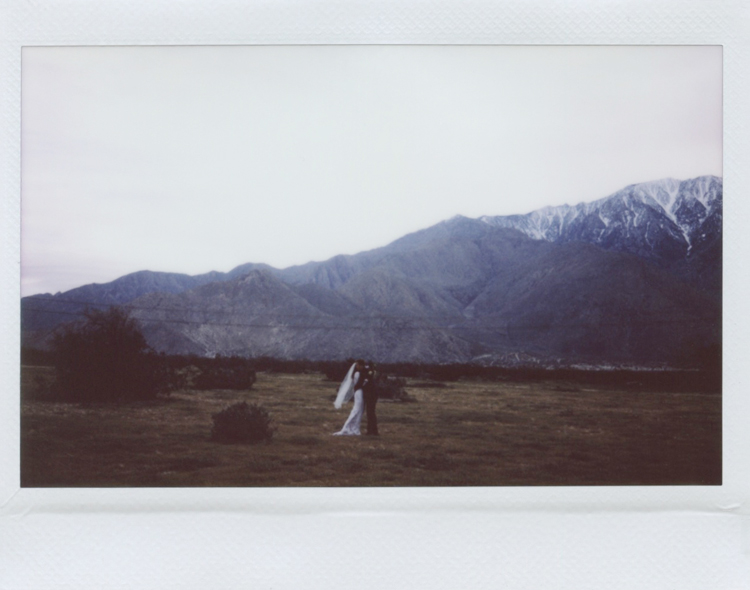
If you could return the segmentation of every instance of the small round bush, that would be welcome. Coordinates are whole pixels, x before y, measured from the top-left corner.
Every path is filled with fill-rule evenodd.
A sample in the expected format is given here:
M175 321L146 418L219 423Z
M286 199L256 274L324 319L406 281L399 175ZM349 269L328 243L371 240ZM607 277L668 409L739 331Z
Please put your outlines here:
M245 401L230 406L212 416L214 424L211 433L211 439L216 442L227 443L256 443L264 441L270 442L273 434L270 415L264 407L256 404L248 405Z

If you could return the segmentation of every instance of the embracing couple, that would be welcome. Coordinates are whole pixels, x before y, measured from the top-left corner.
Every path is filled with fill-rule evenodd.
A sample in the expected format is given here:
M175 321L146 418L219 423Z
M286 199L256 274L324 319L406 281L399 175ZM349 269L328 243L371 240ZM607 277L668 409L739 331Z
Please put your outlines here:
M377 420L375 412L378 396L375 381L374 363L368 363L359 358L350 368L338 391L334 405L336 409L340 409L344 402L354 398L354 405L342 429L333 435L360 435L360 423L365 409L367 414L367 435L378 435Z

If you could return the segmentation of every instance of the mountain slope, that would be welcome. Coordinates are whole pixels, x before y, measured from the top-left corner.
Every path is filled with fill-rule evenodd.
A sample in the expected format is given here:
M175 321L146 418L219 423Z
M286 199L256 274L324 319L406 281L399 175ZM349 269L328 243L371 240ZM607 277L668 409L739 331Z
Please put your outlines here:
M131 316L140 321L149 342L157 350L174 353L188 353L211 356L218 354L235 354L249 356L271 356L279 358L342 359L358 356L375 357L382 361L440 362L444 358L469 359L469 344L447 333L424 326L418 329L411 322L365 312L351 303L329 306L331 302L338 304L344 299L332 292L324 296L328 312L310 302L294 287L286 284L269 272L253 271L239 279L214 283L178 294L149 294L132 302ZM314 288L315 302L321 301L321 291Z
M470 218L458 216L406 236L375 250L279 270L260 264L241 265L227 273L210 273L193 277L167 273L135 273L104 285L91 285L53 296L35 296L22 299L22 320L24 344L40 345L60 322L75 318L87 304L128 304L131 314L142 322L150 344L160 351L208 355L227 354L321 359L363 356L383 361L450 362L502 362L509 358L607 362L674 363L692 346L720 343L722 196L721 178L705 177L682 182L670 180L634 185L593 203L542 209L523 216Z
M712 297L674 278L669 274L631 255L604 251L588 244L570 243L553 247L522 263L509 264L494 276L492 281L465 310L480 328L492 326L497 329L475 335L471 340L504 350L520 349L526 352L572 359L647 362L667 361L676 362L695 341L719 342L720 308Z
M482 217L482 221L494 226L518 229L532 238L557 243L565 243L575 241L589 243L608 250L630 253L670 270L700 288L712 291L720 290L719 274L709 272L710 267L720 265L720 248L717 255L717 244L721 239L723 184L720 178L709 176L683 181L669 179L629 186L606 198L573 206L548 207L525 215Z
M66 321L81 314L87 307L100 307L106 305L120 305L131 301L144 294L153 292L176 293L221 279L222 273L212 272L195 276L183 274L147 271L140 271L123 276L106 284L91 284L69 290L63 293L34 295L21 299L22 330L28 334L42 333L50 331L62 321Z
M569 362L629 362L652 363L677 362L694 343L717 343L720 338L720 308L713 298L639 258L580 243L557 244L530 239L519 232L490 226L475 220L455 220L431 242L426 240L416 252L394 254L352 279L335 291L319 285L288 285L269 272L253 271L243 278L209 284L178 294L149 294L133 302L132 316L142 321L149 341L157 350L208 355L235 354L289 358L332 359L366 356L379 361L466 362L479 358L498 359L520 353L540 359L565 359ZM465 282L461 266L430 264L450 252L471 264L473 281ZM475 225L474 240L461 239L468 225ZM463 285L464 301L453 290Z

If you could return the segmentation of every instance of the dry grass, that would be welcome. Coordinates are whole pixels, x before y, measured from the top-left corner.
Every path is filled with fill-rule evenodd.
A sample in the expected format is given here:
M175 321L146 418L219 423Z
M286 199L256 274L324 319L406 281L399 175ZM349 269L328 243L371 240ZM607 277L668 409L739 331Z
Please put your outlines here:
M341 427L350 409L335 411L331 403L337 386L318 375L260 374L252 390L245 392L214 391L174 393L169 399L116 406L87 406L36 401L53 378L49 368L23 367L21 474L23 487L190 486L437 486L721 484L721 396L714 394L641 392L627 389L580 389L565 383L494 383L462 381L448 384L419 382L417 388L406 388L419 403L378 403L381 437L335 437L330 434ZM209 441L213 414L238 400L261 404L269 410L277 430L271 444L225 445Z

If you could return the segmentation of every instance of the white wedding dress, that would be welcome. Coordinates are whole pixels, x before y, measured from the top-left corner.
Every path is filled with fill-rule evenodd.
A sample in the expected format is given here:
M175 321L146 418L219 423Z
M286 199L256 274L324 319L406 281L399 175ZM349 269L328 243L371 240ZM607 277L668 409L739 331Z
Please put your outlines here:
M339 410L345 401L354 398L354 405L342 429L333 435L352 435L357 436L361 435L360 426L365 407L362 389L353 390L354 383L358 381L359 373L354 371L356 365L352 365L340 387L338 393L334 406Z

